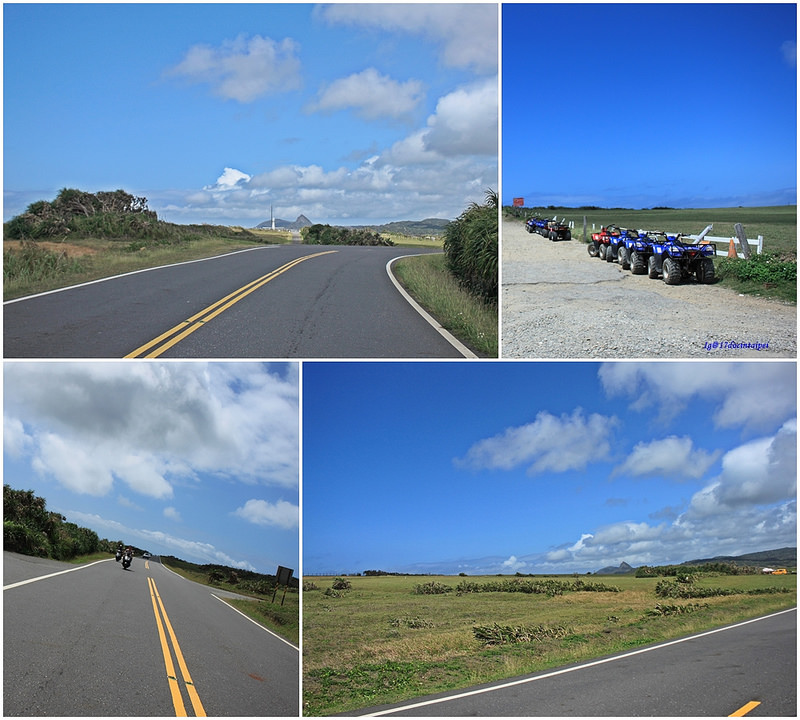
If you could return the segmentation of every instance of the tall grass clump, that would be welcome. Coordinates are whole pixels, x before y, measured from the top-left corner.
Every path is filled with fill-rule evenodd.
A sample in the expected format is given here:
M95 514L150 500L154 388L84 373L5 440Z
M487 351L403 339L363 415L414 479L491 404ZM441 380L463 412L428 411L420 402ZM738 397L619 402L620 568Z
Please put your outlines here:
M496 305L498 300L498 217L499 201L497 193L488 189L484 206L473 203L454 221L445 228L444 239L444 250L449 269L462 287L481 298L486 303Z
M18 251L3 250L3 273L4 283L11 282L19 282L36 283L59 276L82 272L83 266L79 259L68 257L67 252L55 252L42 247L35 242L27 240L22 242Z

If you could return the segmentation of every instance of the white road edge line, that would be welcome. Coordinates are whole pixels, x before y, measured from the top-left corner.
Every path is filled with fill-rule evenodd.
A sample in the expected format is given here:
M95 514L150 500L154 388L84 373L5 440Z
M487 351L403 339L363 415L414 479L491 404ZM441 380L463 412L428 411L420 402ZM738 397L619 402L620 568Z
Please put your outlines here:
M21 586L42 580L56 576L84 569L96 564L104 562L108 562L112 559L110 558L104 560L100 560L73 568L33 578L15 583L3 586L3 591Z
M211 596L222 602L227 607L241 615L243 617L251 622L261 629L267 632L279 640L280 640L294 649L299 651L299 648L287 640L262 625L237 609L231 605L222 598L211 592Z
M431 316L413 299L396 279L391 269L392 264L397 260L410 257L417 257L428 253L419 253L392 258L387 264L385 268L390 279L397 289L410 305L459 352L466 358L475 359L479 357L445 329Z
M489 687L482 688L453 695L401 706L366 714L359 717L375 717L427 706L516 686L612 662L717 633L729 630L787 613L796 611L797 607L712 630L622 654L558 670Z
M3 305L13 304L27 300L101 283L125 277L141 273L184 265L214 260L246 252L257 250L270 249L278 246L266 246L260 247L248 248L241 250L210 257L147 268L145 268L91 281L22 297L12 300L4 301Z

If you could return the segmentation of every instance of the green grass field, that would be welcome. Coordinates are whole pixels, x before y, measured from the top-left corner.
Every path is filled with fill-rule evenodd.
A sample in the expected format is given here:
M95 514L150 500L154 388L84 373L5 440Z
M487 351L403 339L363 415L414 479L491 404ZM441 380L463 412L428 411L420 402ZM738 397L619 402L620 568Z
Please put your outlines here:
M743 591L761 588L787 588L789 593L754 595L738 594L692 600L661 599L654 591L659 579L624 576L603 576L580 579L618 586L621 592L569 592L556 596L501 592L429 595L414 594L415 586L432 581L455 587L463 580L480 583L500 578L416 577L392 576L347 578L353 586L335 595L325 594L334 579L327 577L306 577L303 595L303 714L326 715L405 699L559 666L701 631L796 606L796 576L704 576L695 586L729 588ZM476 637L473 627L491 625L560 628L556 636L528 642L488 645ZM692 610L672 615L650 615L658 605ZM573 576L559 576L559 580L573 582Z

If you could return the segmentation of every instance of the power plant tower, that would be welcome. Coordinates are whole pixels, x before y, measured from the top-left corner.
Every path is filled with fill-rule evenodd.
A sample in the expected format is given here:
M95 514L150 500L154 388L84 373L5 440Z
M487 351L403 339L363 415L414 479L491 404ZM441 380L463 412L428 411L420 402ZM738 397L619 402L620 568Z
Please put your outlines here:
M273 208L271 204L270 208L271 222L271 228L274 232L275 228L275 220L273 214Z

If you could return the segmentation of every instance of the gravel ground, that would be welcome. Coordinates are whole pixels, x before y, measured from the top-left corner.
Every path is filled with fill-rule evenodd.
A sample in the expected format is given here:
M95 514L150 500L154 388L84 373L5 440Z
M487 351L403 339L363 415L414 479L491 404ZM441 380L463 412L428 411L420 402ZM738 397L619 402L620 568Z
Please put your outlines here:
M502 222L501 329L502 358L777 358L797 358L797 306L740 294L719 285L702 285L690 280L676 287L622 270L618 263L608 263L589 256L585 244L579 240L553 242L527 232L520 221ZM731 347L731 343L769 345L762 349Z

